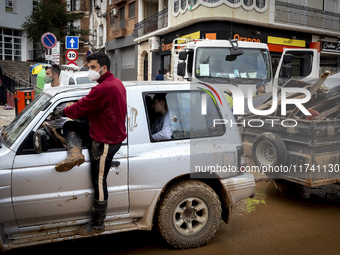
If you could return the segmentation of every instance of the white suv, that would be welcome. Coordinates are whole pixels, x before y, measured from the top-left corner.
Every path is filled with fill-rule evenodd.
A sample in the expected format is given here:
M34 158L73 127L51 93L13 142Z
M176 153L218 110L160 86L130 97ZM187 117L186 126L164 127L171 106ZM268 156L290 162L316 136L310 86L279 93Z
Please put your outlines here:
M80 68L79 67L73 68L68 68L65 70L64 71L62 66L62 70L60 76L60 80L62 84L66 86L71 85L76 85L94 83L98 83L95 81L90 81L88 77L88 72L89 68L88 67L84 67Z
M224 124L214 127L212 120L223 117L235 122L233 115L221 91L217 92L213 87L209 93L213 97L207 97L207 115L201 115L201 98L207 88L198 84L157 82L124 82L127 96L127 130L128 136L115 156L107 180L109 195L107 216L105 220L105 231L99 234L109 234L126 231L139 230L151 230L154 223L164 239L171 245L177 248L187 248L198 247L208 242L216 231L222 219L229 224L232 206L237 202L254 194L255 180L253 174L241 172L244 161L242 143L238 129ZM89 93L91 85L67 86L44 90L5 128L0 137L0 248L4 251L14 248L79 238L75 231L87 222L91 216L91 207L94 195L90 173L90 158L87 148L83 148L85 163L65 173L55 172L55 165L67 158L67 150L62 146L47 143L46 134L42 134L41 139L35 140L34 135L42 124L58 105L78 100ZM165 94L170 116L172 138L160 141L151 141L151 127L155 118L152 105L154 96L159 93ZM214 91L221 100L220 102L213 95Z

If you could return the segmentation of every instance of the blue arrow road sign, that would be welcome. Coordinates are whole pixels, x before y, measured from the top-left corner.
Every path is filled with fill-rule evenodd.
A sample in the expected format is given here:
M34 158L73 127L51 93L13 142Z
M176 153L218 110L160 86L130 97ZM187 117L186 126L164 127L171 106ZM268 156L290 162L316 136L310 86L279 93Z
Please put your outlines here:
M41 41L42 43L45 47L50 49L55 47L57 43L57 39L56 38L52 33L48 32L42 35L44 36L41 37Z
M66 49L78 49L79 47L79 37L73 36L66 36Z

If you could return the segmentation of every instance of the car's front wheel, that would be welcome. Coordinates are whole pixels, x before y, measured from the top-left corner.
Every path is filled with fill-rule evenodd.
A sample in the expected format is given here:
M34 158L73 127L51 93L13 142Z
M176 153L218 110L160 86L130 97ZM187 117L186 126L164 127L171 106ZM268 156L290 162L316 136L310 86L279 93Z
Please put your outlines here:
M216 231L221 220L221 204L217 195L211 187L200 181L194 180L185 180L187 181L182 181L167 191L160 203L157 216L158 222L158 229L163 238L171 245L177 248L191 248L198 247L207 243L212 238Z

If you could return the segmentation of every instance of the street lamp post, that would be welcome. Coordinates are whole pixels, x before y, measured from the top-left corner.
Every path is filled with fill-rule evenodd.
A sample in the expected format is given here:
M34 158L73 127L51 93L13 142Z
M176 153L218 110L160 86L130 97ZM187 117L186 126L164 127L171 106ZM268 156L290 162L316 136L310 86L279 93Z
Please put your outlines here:
M98 18L106 18L106 13L102 13L104 14L100 15L100 8L98 4L95 8L95 11Z

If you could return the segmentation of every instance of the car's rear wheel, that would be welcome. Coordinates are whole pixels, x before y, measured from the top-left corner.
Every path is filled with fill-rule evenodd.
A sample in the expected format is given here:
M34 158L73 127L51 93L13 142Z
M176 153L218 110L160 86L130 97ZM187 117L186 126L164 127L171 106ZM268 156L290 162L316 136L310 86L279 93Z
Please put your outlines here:
M187 180L179 183L168 190L162 200L161 200L157 215L157 223L159 232L168 243L176 248L191 248L198 247L207 243L213 236L218 228L221 218L221 204L217 195L211 187L200 181L194 180Z

